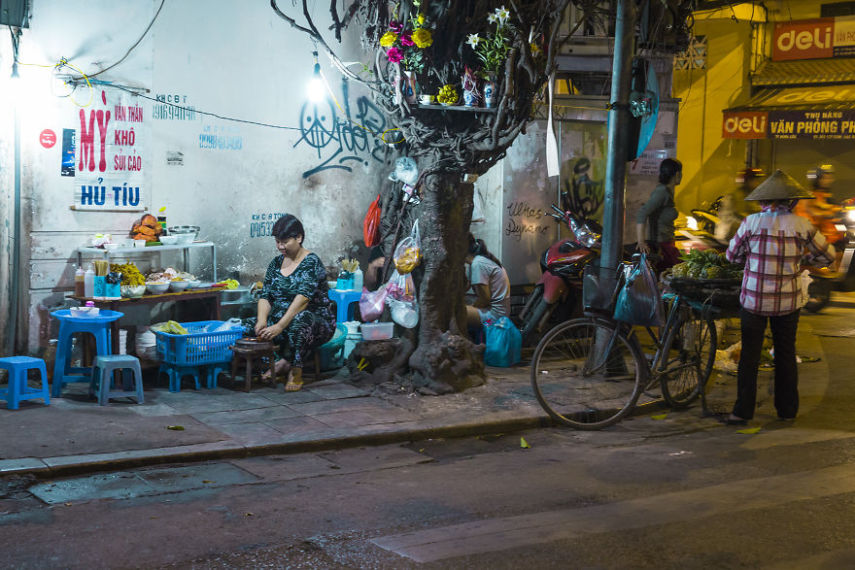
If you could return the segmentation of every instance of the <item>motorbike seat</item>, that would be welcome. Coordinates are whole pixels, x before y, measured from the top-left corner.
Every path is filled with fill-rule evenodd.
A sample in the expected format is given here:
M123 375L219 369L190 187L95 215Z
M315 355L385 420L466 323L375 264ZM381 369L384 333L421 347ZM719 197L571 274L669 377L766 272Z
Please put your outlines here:
M574 242L570 240L566 240L559 246L558 251L561 253L567 253L579 248L579 246Z

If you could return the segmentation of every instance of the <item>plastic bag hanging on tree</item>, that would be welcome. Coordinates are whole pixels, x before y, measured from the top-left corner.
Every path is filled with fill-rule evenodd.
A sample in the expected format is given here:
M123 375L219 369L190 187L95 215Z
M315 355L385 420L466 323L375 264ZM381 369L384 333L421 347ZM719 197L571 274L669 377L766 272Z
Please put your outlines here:
M416 220L413 225L410 235L399 242L396 248L393 256L398 273L403 274L409 273L419 264L420 258L420 234L418 224L418 220Z
M387 295L387 286L382 286L375 291L370 291L363 289L359 304L359 309L363 322L370 322L379 319L382 315L384 310L385 302Z
M372 247L380 244L380 228L381 214L380 201L381 197L379 193L376 199L372 202L364 219L363 226L363 236L364 242L367 247Z

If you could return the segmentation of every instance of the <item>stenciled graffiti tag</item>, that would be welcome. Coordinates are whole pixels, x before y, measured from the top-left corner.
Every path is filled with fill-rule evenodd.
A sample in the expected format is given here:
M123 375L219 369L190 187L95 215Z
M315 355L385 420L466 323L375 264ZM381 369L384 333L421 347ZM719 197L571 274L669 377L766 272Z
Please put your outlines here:
M601 181L592 180L589 176L591 164L590 160L584 157L577 161L573 169L572 178L565 181L562 196L562 207L574 213L587 219L596 219L604 198L603 185Z
M347 100L347 91L345 83L344 94L344 117L339 114L330 98L318 103L305 102L300 113L300 124L301 136L293 146L304 144L316 149L318 158L321 162L315 167L302 173L304 178L325 170L340 169L351 172L351 164L357 162L367 166L371 159L381 162L383 154L382 135L386 128L386 120L379 108L364 96L357 98L354 114Z

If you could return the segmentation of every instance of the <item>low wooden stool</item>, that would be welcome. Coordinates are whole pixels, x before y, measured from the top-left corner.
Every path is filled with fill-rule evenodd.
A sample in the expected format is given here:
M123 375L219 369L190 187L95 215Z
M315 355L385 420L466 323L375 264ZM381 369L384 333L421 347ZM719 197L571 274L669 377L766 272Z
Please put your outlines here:
M235 345L228 347L233 351L234 355L232 360L231 371L232 380L234 383L240 364L240 359L244 360L246 364L245 377L245 391L249 392L251 389L253 366L253 361L257 359L261 361L258 368L259 372L263 373L263 365L261 359L267 357L270 363L269 368L271 375L271 381L275 383L275 363L276 357L273 343L253 338L244 338L236 341Z

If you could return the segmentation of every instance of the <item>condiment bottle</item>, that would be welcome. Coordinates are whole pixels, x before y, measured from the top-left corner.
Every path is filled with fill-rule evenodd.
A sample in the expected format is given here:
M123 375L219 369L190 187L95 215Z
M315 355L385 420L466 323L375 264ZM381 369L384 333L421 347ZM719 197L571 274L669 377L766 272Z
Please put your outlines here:
M74 296L79 297L85 296L85 272L81 266L78 266L75 273L74 280Z
M363 273L361 269L357 268L353 273L353 280L352 289L359 291L362 291L363 287Z
M95 273L93 268L90 263L90 267L85 271L84 276L84 297L94 297L94 281Z

